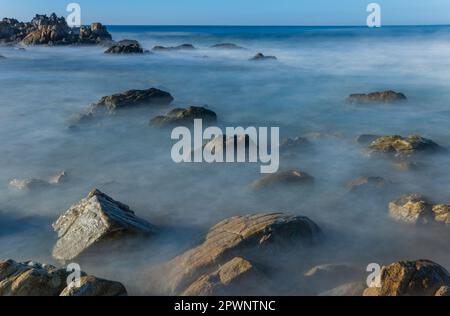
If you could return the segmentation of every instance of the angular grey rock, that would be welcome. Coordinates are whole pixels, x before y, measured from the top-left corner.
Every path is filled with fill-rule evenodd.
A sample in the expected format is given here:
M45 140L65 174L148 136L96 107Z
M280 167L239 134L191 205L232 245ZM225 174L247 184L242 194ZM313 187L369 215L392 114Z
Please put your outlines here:
M112 239L120 237L127 234L142 234L146 235L155 233L156 229L153 225L135 215L133 211L126 205L114 200L110 197L95 188L88 196L69 208L53 225L54 230L58 233L58 239L53 250L53 257L58 260L64 261L73 259L92 246L107 238Z
M145 52L144 51L139 42L134 40L123 40L116 43L115 43L105 51L105 54L142 54Z

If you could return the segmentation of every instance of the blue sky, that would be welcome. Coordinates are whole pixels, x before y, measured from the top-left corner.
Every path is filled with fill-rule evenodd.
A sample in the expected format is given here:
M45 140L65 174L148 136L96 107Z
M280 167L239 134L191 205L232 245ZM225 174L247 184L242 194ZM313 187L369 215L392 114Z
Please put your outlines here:
M82 23L87 24L97 20L106 24L186 25L365 25L367 14L365 10L368 3L376 2L382 6L382 24L387 25L450 24L450 0L122 0L13 0L0 0L0 17L13 17L23 20L28 20L36 13L48 13L55 12L61 15L66 15L65 8L68 3L73 2L80 3L82 10Z

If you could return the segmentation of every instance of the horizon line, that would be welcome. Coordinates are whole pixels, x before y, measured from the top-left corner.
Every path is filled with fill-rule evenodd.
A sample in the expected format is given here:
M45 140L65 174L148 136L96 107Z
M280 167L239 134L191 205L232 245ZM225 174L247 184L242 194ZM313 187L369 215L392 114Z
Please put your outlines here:
M153 26L176 27L364 27L371 28L364 24L344 25L345 24L339 25L261 25L257 24L253 25L226 24L108 24L100 22L106 26ZM450 26L450 22L449 24L387 24L380 27L375 27L372 29L381 29L384 27L400 27L423 26L435 27L438 26ZM95 21L91 23L96 23Z

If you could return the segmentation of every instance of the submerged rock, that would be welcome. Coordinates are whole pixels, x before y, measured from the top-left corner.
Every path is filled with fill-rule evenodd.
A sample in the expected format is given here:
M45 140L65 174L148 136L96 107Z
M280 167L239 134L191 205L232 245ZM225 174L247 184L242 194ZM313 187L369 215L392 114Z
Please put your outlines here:
M0 59L5 59L7 58L2 55L0 55Z
M288 215L280 213L260 214L232 217L224 220L211 228L204 241L200 246L196 247L173 259L164 266L164 274L167 278L168 291L173 294L182 293L202 277L208 278L210 274L220 273L220 267L236 257L245 258L252 261L257 258L267 256L267 251L273 251L277 248L283 248L296 245L314 245L320 238L321 232L318 226L309 219L305 217ZM240 267L241 271L247 271L249 267L248 263L238 259L239 261L232 261L228 265ZM203 280L202 283L210 283Z
M381 177L371 176L364 176L355 179L350 182L347 186L352 193L369 193L375 190L383 190L387 188L390 184L390 182L385 180Z
M390 91L376 92L365 94L351 94L347 99L347 103L353 104L355 103L360 104L389 103L393 103L401 101L405 101L407 100L406 96L402 93L398 93L394 91L388 90Z
M107 238L111 240L126 235L131 235L140 234L147 235L155 233L156 229L153 225L142 219L137 217L131 209L126 205L114 200L110 197L95 188L88 196L69 208L65 213L61 215L53 225L54 230L58 233L58 239L53 251L53 257L59 260L64 261L73 259L92 246Z
M112 296L127 295L126 289L121 283L117 282L100 279L93 276L89 276L85 273L81 271L81 287L77 288L74 284L68 284L67 279L71 273L61 268L57 268L51 265L32 262L31 261L19 263L12 260L0 261L0 296L57 296L61 295L66 296Z
M32 178L18 179L14 179L8 184L12 187L21 190L27 190L40 189L63 183L67 178L67 172L63 171L47 180L38 179Z
M142 54L145 52L144 51L139 42L134 40L123 40L114 44L105 51L105 54Z
M429 260L418 260L416 261L404 261L396 262L390 265L383 267L381 271L381 282L380 287L367 288L364 292L364 296L435 296L440 291L442 287L450 286L450 275L446 269L439 265Z
M276 186L285 185L308 185L314 183L314 177L313 177L306 173L296 169L293 170L281 171L271 174L265 175L260 178L252 183L251 186L254 189L268 189L272 188Z
M194 119L202 119L204 123L214 123L217 121L217 117L216 113L204 107L191 106L185 109L179 108L170 111L166 116L158 116L152 119L150 122L153 125L160 125L164 126L171 125L180 125L193 124Z
M102 97L99 102L96 103L91 106L92 111L102 108L106 108L109 112L113 112L117 110L124 109L132 107L141 106L167 106L174 100L170 93L155 88L151 88L146 90L129 90L124 92Z
M368 154L388 154L393 155L397 157L405 157L420 153L432 153L436 152L443 151L443 147L442 147L433 141L429 139L424 138L418 135L413 135L406 137L407 138L397 135L391 136L383 136L378 138L369 144L368 149Z
M211 46L211 48L224 49L236 49L240 50L245 48L232 43L220 43L218 44L214 44L216 45Z
M261 53L257 53L257 54L249 60L253 61L270 60L277 60L277 57L273 56L267 56Z
M154 46L152 50L155 51L169 51L188 50L195 50L196 48L191 44L184 44L173 47L157 46Z
M297 153L302 150L311 146L311 144L306 137L297 137L295 138L288 138L283 141L280 145L279 147L281 155L282 154L293 154Z

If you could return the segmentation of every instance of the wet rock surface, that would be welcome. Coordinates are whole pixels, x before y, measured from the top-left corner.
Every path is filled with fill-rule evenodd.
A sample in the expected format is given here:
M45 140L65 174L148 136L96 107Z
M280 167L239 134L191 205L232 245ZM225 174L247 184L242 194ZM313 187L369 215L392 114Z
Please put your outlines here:
M277 60L277 57L273 56L267 56L262 53L257 53L257 54L249 60L253 61L257 61L272 60Z
M135 215L133 211L126 205L115 200L95 188L87 196L78 203L72 206L64 213L60 216L53 226L58 235L58 239L52 253L54 258L61 261L71 260L92 246L106 240L110 242L128 235L151 235L156 232L156 228L151 224Z
M377 92L370 93L366 94L352 94L346 99L347 103L354 104L362 104L393 103L405 101L407 100L406 96L402 93L398 93L394 91L390 90L389 91Z
M81 271L81 288L74 287L75 284L68 284L67 279L71 272L67 272L66 269L58 268L51 265L28 261L20 263L13 260L0 261L0 296L98 296L111 296L128 295L124 286L118 282L105 280L90 276Z
M281 171L263 176L259 179L255 181L251 184L251 188L258 190L265 189L269 189L278 186L286 186L305 185L309 185L314 182L314 178L308 174L297 169L292 170Z
M20 22L15 19L4 18L0 23L0 42L7 43L21 43L25 45L86 45L99 44L105 42L111 41L112 37L101 23L93 23L90 27L84 26L80 28L69 28L64 17L58 17L54 13L49 16L43 15L37 15L29 22Z
M181 108L174 109L164 116L158 116L152 119L150 122L151 125L167 126L170 125L186 125L193 124L195 119L202 119L204 123L215 123L217 120L217 116L215 112L204 107L192 106L185 109Z
M139 42L134 40L123 40L116 43L115 43L105 51L105 54L142 54L145 52L144 51Z
M244 258L250 262L260 259L269 252L288 247L308 246L313 245L320 240L321 232L318 226L307 217L295 216L279 213L260 214L232 217L224 220L211 228L202 244L176 257L166 264L163 269L167 279L168 292L175 294L182 293L202 277L208 279L211 274L215 275L220 272L220 267L236 257ZM235 271L232 275L240 275L244 271L249 270L249 264L239 259L238 264L234 261L228 265L235 267L230 270Z
M450 273L438 264L428 260L418 260L416 261L404 261L396 262L390 265L383 267L381 271L381 282L380 287L367 288L364 292L364 296L435 296L443 287L450 286Z

